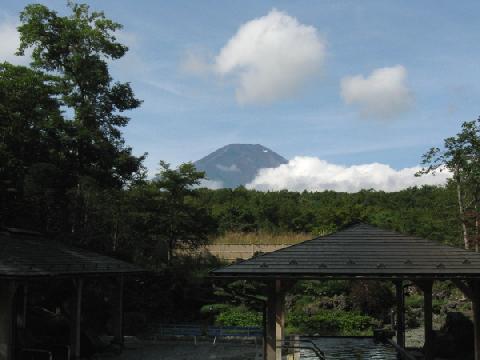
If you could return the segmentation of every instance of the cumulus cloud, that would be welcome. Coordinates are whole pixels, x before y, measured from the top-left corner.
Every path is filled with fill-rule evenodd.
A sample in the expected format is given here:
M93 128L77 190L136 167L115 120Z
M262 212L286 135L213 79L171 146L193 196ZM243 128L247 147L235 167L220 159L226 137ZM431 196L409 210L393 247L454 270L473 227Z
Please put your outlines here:
M382 119L386 119L394 117L408 110L413 103L413 96L406 83L407 75L407 71L403 65L397 65L397 66L381 68L375 70L367 77L360 75L344 77L341 81L341 94L346 104L357 106L362 116Z
M6 61L15 64L20 65L24 65L28 64L29 60L29 53L24 56L16 56L15 53L19 46L20 42L20 38L19 34L17 30L18 23L12 18L8 16L0 16L0 62Z
M299 23L297 19L274 9L265 16L249 21L241 26L235 35L229 40L216 57L213 66L213 71L222 76L234 76L236 83L236 98L240 104L267 103L293 95L310 79L319 73L324 62L326 51L326 44L314 27ZM202 62L195 62L190 59L190 68L201 67Z
M330 190L344 192L355 192L365 189L383 190L388 192L401 190L408 187L426 185L445 185L447 178L451 175L447 172L441 172L436 175L427 175L419 177L413 176L421 167L404 168L396 170L385 164L376 163L348 166L336 165L315 157L309 157L297 156L286 164L270 169L261 169L254 180L245 187L265 191L269 190L276 191L280 190L303 191L319 191Z

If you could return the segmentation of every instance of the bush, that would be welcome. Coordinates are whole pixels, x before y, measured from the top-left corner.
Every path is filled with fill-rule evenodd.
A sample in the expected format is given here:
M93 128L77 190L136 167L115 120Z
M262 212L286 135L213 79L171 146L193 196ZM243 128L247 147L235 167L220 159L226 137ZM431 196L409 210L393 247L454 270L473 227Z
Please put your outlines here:
M335 295L340 295L349 293L350 286L349 282L342 280L311 280L309 281L299 281L295 288L295 293L310 296L327 296L331 297Z
M411 295L405 297L405 304L407 307L416 308L423 308L423 296L421 295Z
M365 335L372 332L372 324L376 321L368 316L359 314L355 312L350 312L338 310L321 310L312 315L297 311L293 312L287 316L287 325L290 329L294 329L302 334L315 335L339 335L346 336Z
M254 326L262 327L262 314L257 312L252 311L243 306L233 307L223 309L221 313L217 315L215 321L216 325L227 326L256 327Z
M350 295L353 307L357 311L374 317L381 320L386 321L389 317L392 306L396 303L391 288L388 284L378 281L354 281L352 283Z

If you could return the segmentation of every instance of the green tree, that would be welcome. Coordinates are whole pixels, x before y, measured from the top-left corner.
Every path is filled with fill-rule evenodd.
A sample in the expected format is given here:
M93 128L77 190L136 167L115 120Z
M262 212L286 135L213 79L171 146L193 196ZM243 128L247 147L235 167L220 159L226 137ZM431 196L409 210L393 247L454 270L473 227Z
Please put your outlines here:
M20 16L21 24L18 28L20 35L20 46L17 54L23 54L27 48L32 48L32 60L31 65L34 69L56 76L55 84L59 92L57 97L62 107L69 109L73 116L67 129L66 158L64 169L70 179L68 194L69 201L71 232L79 238L85 238L81 232L92 227L90 223L94 219L89 212L98 210L99 204L94 203L95 199L100 199L98 192L107 191L117 191L126 185L143 177L145 172L142 163L145 155L138 158L132 154L132 149L124 143L121 130L130 121L124 112L137 108L141 103L134 95L129 83L114 82L109 72L108 61L117 60L126 54L127 47L118 42L114 34L122 26L105 17L103 12L90 11L88 5L68 2L71 14L67 16L61 16L44 5L34 4L26 6Z
M185 246L196 247L204 243L208 240L208 236L214 229L214 223L207 209L200 203L196 199L198 190L196 188L205 177L204 172L197 171L194 165L190 163L181 164L177 169L171 169L168 163L160 161L160 171L152 182L152 186L156 187L159 207L156 217L155 233L157 237L166 242L168 249L168 261L170 262L173 256L173 252L179 243Z
M479 242L480 220L479 214L480 200L480 119L476 121L463 122L462 129L456 136L450 137L445 139L443 149L436 147L430 149L423 157L422 163L425 167L417 174L420 175L442 171L450 171L452 174L452 181L455 185L456 189L459 214L463 234L464 246L466 250L474 247L478 252L479 248Z
M72 144L75 148L75 170L79 176L87 175L95 178L98 183L109 185L120 185L124 182L132 179L132 175L137 173L141 166L142 157L138 158L132 155L131 148L125 146L120 129L128 124L129 119L124 112L138 107L141 102L135 98L133 91L128 83L114 82L109 73L107 61L119 59L124 56L128 48L118 42L113 34L123 26L105 17L103 12L91 12L88 5L68 2L72 13L68 16L60 16L55 12L40 4L28 5L20 15L21 24L18 28L20 35L20 45L18 53L22 55L27 48L32 48L32 67L57 75L63 105L73 110L75 131L72 135Z
M4 225L25 226L25 222L39 226L44 230L50 230L54 208L53 196L61 192L63 186L60 174L67 154L64 145L66 132L68 125L64 122L60 109L60 104L55 96L58 92L55 83L55 78L25 67L2 63L0 67L0 208L0 218ZM37 210L29 213L33 206ZM61 204L60 198L56 205Z

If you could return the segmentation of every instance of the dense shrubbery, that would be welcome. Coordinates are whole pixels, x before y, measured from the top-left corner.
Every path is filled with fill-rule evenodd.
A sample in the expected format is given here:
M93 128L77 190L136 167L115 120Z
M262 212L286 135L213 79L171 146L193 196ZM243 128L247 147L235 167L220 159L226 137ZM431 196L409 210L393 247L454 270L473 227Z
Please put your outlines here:
M238 307L228 307L226 308L216 316L215 321L216 325L231 326L254 327L262 327L262 314L254 311L250 310L244 306L240 306Z
M327 310L323 309L312 315L296 311L288 314L287 319L287 325L289 333L295 333L313 335L339 335L350 336L371 334L372 326L376 321L371 317L366 315L362 315L356 312L337 310Z

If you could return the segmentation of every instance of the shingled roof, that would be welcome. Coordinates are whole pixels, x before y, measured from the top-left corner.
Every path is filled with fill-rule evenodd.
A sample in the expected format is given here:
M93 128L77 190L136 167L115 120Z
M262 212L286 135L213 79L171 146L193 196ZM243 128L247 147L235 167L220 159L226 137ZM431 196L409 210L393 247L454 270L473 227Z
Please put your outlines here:
M0 278L16 278L58 276L78 276L101 275L144 272L141 268L126 262L107 256L77 248L30 233L11 231L0 231Z
M480 278L480 254L417 237L382 229L366 224L358 224L332 234L316 238L269 253L264 254L211 272L213 277L242 278L367 278L373 279L383 278Z

